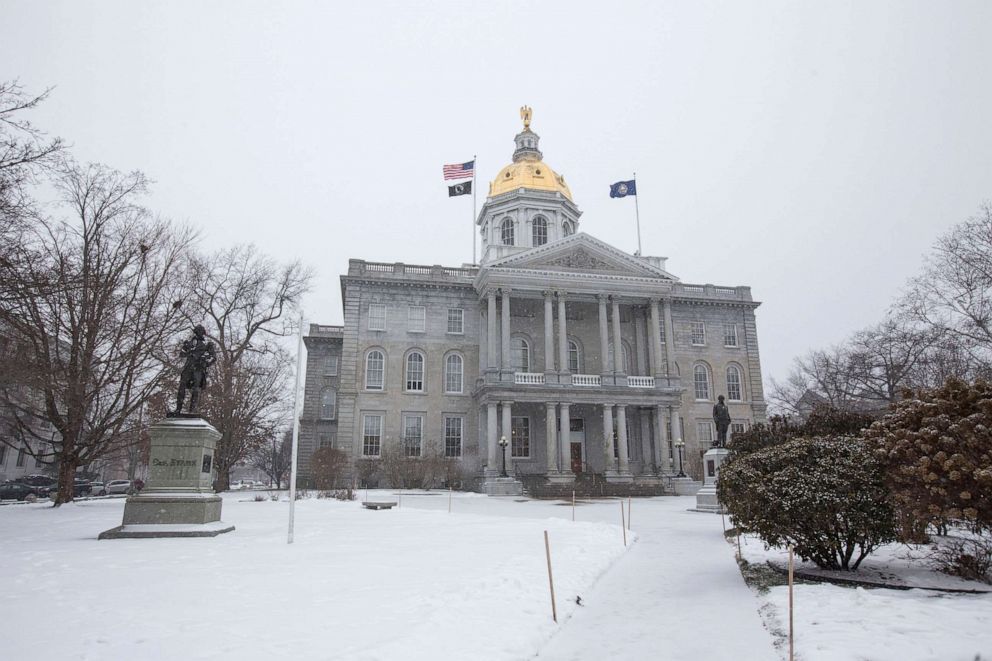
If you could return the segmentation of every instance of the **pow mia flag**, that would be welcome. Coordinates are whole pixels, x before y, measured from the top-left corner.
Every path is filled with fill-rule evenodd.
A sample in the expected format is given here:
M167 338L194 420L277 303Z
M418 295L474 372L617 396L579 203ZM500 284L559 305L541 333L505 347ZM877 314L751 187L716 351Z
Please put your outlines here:
M466 182L454 184L455 185L448 186L449 197L471 194L472 190L472 181L466 181Z

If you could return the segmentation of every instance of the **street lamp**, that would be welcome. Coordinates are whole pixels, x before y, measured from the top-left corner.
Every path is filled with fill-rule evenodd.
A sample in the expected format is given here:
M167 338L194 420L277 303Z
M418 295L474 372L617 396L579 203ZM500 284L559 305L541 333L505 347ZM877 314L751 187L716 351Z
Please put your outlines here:
M676 477L683 478L687 477L684 472L683 465L683 453L685 445L684 441L679 440L674 443L674 446L678 449L679 461L679 466L680 470Z
M502 451L502 464L501 471L499 476L503 478L509 477L506 471L506 449L508 442L504 434L500 439L498 443Z

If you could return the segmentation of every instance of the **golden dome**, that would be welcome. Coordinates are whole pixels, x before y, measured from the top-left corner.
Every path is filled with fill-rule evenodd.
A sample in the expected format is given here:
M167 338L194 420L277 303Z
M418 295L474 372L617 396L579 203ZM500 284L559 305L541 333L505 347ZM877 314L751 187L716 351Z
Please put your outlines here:
M562 175L555 173L547 164L540 160L520 160L504 167L490 185L489 197L494 196L521 188L559 193L572 202L572 194Z

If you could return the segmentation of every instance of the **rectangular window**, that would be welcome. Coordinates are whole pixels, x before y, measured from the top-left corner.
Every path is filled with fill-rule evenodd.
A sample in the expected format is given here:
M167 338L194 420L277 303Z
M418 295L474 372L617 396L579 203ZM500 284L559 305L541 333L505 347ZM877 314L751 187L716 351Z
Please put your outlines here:
M464 334L464 313L463 309L457 308L448 308L447 325L447 334Z
M700 443L710 443L714 440L713 423L709 421L704 421L700 422L697 422L697 436Z
M368 330L385 331L386 315L386 306L383 304L369 304L368 323Z
M420 457L422 453L423 427L424 419L422 415L405 415L403 419L403 426L404 456L409 457Z
M6 454L7 446L0 442L0 467L5 466Z
M462 451L463 417L446 416L444 420L445 448L445 457L450 458L454 458L461 457Z
M511 457L520 458L526 458L530 456L530 447L529 443L530 439L530 426L528 417L512 417L512 428Z
M738 347L738 341L736 324L724 324L724 345L727 347Z
M379 457L381 450L382 426L383 416L378 414L367 414L364 416L363 429L363 445L362 452L363 456L372 457Z
M24 467L26 462L27 452L23 448L19 450L16 461L16 467Z
M318 448L333 447L334 445L335 437L333 433L327 432L322 432L318 434Z
M325 356L323 364L323 372L325 376L336 376L338 373L338 356Z
M705 323L700 321L701 322L691 322L691 344L693 345L700 346L705 345Z
M426 329L426 308L423 306L408 306L408 328L409 332L423 333Z
M659 323L660 329L660 340L661 344L665 344L666 342L666 334L665 325L663 321L660 325Z
M744 433L746 430L746 423L742 422L732 422L730 427L731 437L732 440L734 434L740 433Z

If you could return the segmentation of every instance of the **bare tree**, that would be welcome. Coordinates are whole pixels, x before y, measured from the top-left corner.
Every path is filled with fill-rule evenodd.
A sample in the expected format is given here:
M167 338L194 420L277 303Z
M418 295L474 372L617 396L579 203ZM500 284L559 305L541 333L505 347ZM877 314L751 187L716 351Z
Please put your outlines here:
M271 439L271 445L261 445L254 453L252 459L252 465L263 472L269 477L276 489L281 489L283 480L288 478L288 474L291 469L292 445L292 430L283 431L280 439L279 435L273 435Z
M185 323L179 308L188 290L189 255L194 233L152 216L139 202L149 184L141 172L124 174L101 165L81 166L65 161L55 184L71 217L63 221L39 217L21 241L11 247L17 251L3 271L3 290L12 294L0 300L0 318L17 346L3 366L7 373L0 380L0 399L13 413L19 435L39 441L36 459L57 464L59 487L55 505L72 500L76 468L94 462L134 439L134 429L140 405L158 388L165 372L166 352ZM57 439L38 437L36 421L47 420L59 434Z
M310 287L313 273L298 261L281 265L259 253L254 246L241 245L199 260L191 305L184 307L184 312L192 323L203 323L218 349L213 381L206 391L202 409L221 434L215 456L218 478L215 487L219 492L229 488L230 470L236 463L246 460L257 448L269 441L283 424L289 409L291 359L281 342L297 328L286 319L289 312L296 309L302 296Z

